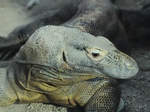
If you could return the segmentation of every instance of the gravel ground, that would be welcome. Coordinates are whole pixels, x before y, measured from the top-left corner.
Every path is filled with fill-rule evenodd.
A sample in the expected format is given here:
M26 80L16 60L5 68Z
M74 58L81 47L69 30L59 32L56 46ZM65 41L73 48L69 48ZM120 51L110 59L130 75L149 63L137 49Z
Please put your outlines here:
M150 112L150 47L148 48L137 48L132 50L132 57L137 61L140 68L140 70L136 77L131 80L127 81L121 85L122 89L122 96L125 102L125 107L126 107L124 112Z
M121 84L122 92L122 98L124 99L125 103L125 107L124 112L150 112L150 47L148 48L143 48L134 48L131 53L134 58L138 63L140 67L140 71L134 79L125 81ZM28 1L26 0L22 1L20 0L19 4L15 4L17 0L0 0L0 18L2 18L0 21L0 35L5 36L6 36L16 27L25 24L30 23L28 22L33 21L33 18L31 18L31 12L27 12L27 11L24 6L25 6L25 1ZM57 107L51 105L43 104L38 104L34 103L36 104L17 104L6 107L0 107L0 112L66 112L66 110L65 108Z

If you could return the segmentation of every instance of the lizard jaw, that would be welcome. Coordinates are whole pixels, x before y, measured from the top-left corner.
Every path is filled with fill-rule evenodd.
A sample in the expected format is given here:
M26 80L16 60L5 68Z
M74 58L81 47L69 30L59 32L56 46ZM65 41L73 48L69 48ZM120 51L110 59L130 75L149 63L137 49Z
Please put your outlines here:
M111 57L112 58L108 58L109 56L103 60L101 61L103 62L99 63L103 65L103 68L102 73L103 73L111 77L119 79L128 79L133 77L138 73L139 69L138 65L137 65L136 61L127 55L119 51L111 53Z

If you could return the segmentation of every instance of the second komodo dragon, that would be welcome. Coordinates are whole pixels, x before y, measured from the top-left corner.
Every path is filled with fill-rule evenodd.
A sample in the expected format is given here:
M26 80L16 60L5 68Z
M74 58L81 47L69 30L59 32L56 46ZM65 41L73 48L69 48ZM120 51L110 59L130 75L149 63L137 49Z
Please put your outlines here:
M117 83L115 79L127 79L135 76L138 71L138 67L136 63L132 58L121 52L107 39L104 37L94 37L93 35L86 33L74 28L69 28L61 26L46 26L37 30L27 41L21 48L17 54L11 62L6 66L1 67L1 72L0 76L1 80L0 101L0 105L3 106L15 103L28 103L37 102L54 104L72 108L78 106L83 108L85 112L116 112L119 106L120 100L120 90Z

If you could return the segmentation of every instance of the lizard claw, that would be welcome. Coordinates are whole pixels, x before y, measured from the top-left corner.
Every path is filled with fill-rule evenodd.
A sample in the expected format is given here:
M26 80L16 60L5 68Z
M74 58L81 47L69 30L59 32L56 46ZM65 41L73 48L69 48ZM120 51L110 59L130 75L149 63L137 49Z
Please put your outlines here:
M121 112L124 108L124 102L122 98L120 98L120 102L118 107L117 112Z

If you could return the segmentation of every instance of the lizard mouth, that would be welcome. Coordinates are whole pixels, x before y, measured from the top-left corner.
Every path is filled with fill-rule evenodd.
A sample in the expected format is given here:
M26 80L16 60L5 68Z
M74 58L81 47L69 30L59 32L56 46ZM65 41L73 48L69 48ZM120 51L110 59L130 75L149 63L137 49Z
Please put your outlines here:
M92 66L84 65L85 66L81 65L77 64L79 65L77 66L70 63L69 64L69 60L67 58L65 51L62 52L63 65L61 66L64 71L64 74L67 74L65 73L70 74L67 76L71 77L69 76L73 77L75 76L81 78L81 80L84 76L84 79L89 79L97 77L106 77L106 75L105 75L96 68ZM81 70L83 69L86 71Z

